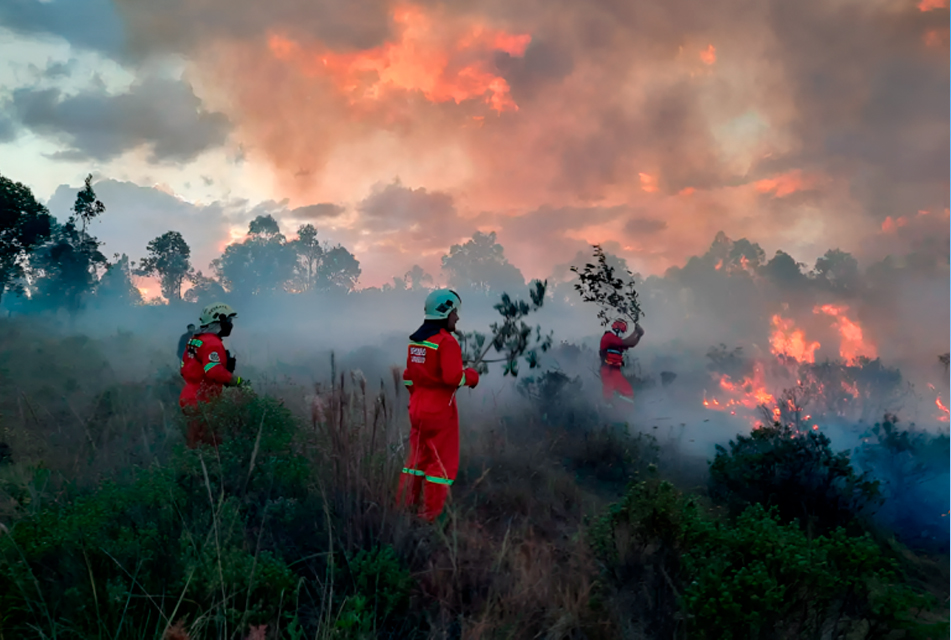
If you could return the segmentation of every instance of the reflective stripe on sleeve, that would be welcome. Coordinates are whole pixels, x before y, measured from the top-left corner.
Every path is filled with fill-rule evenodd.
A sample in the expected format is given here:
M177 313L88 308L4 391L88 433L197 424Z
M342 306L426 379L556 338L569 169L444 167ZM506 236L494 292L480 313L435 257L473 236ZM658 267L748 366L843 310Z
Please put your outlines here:
M436 484L451 485L453 484L453 480L448 479L444 478L435 477L426 475L425 480Z
M460 382L458 386L461 387L462 387L465 385L466 381L466 375L464 371L463 372L462 377Z
M417 476L425 476L424 472L419 470L408 468L403 468L401 473Z
M209 370L215 366L219 365L221 363L209 363L205 365L204 370L207 373Z

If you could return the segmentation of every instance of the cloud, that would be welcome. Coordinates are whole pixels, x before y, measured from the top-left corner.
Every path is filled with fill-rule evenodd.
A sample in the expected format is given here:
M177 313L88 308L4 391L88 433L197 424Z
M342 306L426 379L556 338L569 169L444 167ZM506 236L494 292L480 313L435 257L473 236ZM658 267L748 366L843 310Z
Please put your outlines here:
M158 189L115 180L100 180L93 183L97 196L106 206L106 210L92 225L90 232L104 242L103 253L110 257L113 253L125 253L135 261L145 256L147 242L171 230L180 232L192 249L192 264L207 273L209 261L219 256L230 236L231 227L239 222L246 224L249 217L247 203L239 201L230 203L218 202L203 206L190 203ZM71 208L82 185L60 185L47 204L50 212L62 222L69 217Z
M648 4L616 0L499 0L390 2L386 0L292 0L270 5L251 0L115 0L127 57L175 54L188 61L190 75L215 114L204 112L188 85L179 87L180 116L171 124L153 103L168 92L147 91L145 78L126 97L128 109L101 91L68 98L56 91L21 90L19 115L32 130L64 139L64 156L112 157L133 146L154 145L156 158L188 159L231 134L253 166L265 165L279 201L300 220L320 221L375 260L407 265L445 249L478 228L496 229L509 257L529 275L539 275L590 242L615 242L634 269L658 272L704 250L717 230L758 240L770 255L779 247L809 262L833 245L858 253L871 250L885 220L948 207L948 8L937 3L924 12L913 2L822 0L705 3L687 0ZM22 30L55 32L50 12L19 0L0 11ZM913 241L897 233L889 241L905 245Z
M8 118L1 114L0 115L0 144L10 142L16 139L18 133L16 125Z
M658 219L643 217L636 217L630 219L625 223L624 228L625 232L631 235L650 236L655 235L668 228L667 222Z
M122 56L125 40L123 24L111 0L55 0L42 2L35 0L4 0L0 5L0 25L17 33L28 35L49 35L63 38L73 46L101 52L111 56Z
M19 88L12 92L11 110L23 125L36 133L63 141L65 148L53 157L71 160L111 160L126 152L144 145L151 150L150 161L188 161L206 150L223 144L231 125L223 114L206 111L187 83L152 77L147 77L132 86L127 93L112 96L100 87L74 95L65 95L56 88Z
M405 246L422 249L430 249L458 242L460 238L470 235L475 231L475 226L459 217L452 196L439 192L430 192L423 188L414 189L404 186L397 180L389 184L377 184L368 196L356 206L360 216L360 227L380 235L398 232L398 242Z
M338 216L346 210L343 206L331 203L321 203L313 205L307 205L293 210L290 215L296 219L313 222Z
M270 31L276 29L308 41L317 40L342 49L368 48L380 43L389 34L390 14L386 0L322 0L316 3L305 0L291 0L275 3L262 3L257 0L206 0L200 3L189 0L164 0L159 8L150 0L114 0L118 11L136 37L130 41L130 49L138 55L160 52L191 52L211 40L222 39L252 41L259 40Z

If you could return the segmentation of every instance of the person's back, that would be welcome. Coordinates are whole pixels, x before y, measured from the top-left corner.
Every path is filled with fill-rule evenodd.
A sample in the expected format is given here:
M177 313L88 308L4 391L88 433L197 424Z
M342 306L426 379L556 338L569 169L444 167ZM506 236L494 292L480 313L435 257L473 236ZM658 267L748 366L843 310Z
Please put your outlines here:
M186 351L182 361L181 374L186 384L180 397L181 406L196 404L200 401L206 401L220 394L222 387L231 381L233 375L226 369L227 357L223 342L217 334L202 332L195 335L187 341Z
M420 410L430 412L449 411L453 396L458 388L466 384L466 374L462 365L461 347L455 338L443 327L424 324L411 338L408 348L406 369L404 373L404 381L410 389L410 411Z
M407 365L402 377L410 393L409 410L411 428L409 453L401 476L398 494L400 503L418 506L423 497L420 516L433 521L442 511L451 485L456 477L459 464L459 417L454 395L461 386L475 387L480 379L477 370L464 368L460 345L453 336L462 299L451 290L436 290L429 295L424 306L424 324L411 335L407 351Z
M195 332L196 328L194 324L189 324L185 333L181 335L178 343L177 354L177 358L180 362L183 360L188 341L191 339Z

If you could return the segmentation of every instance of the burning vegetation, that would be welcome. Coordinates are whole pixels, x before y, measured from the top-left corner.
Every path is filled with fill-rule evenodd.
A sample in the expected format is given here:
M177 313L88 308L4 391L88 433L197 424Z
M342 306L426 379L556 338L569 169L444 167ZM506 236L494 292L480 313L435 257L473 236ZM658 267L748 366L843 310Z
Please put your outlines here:
M155 274L171 304L144 304L133 288L128 258L109 265L90 230L91 214L107 215L89 184L78 199L71 224L60 226L19 185L3 183L18 212L18 236L2 246L6 262L3 301L14 317L0 319L0 636L48 638L135 637L177 639L947 637L948 391L933 383L918 386L888 358L886 311L870 314L870 302L892 294L895 278L916 278L889 264L860 274L848 255L831 251L805 274L788 255L768 261L755 243L718 236L706 254L660 277L643 278L600 247L594 263L568 276L530 283L527 301L507 294L525 291L491 233L454 247L442 262L451 285L465 298L466 359L488 374L478 390L455 395L463 419L462 465L444 519L429 526L394 506L394 492L406 453L406 392L400 376L406 333L418 324L419 308L432 278L417 268L380 290L357 288L360 262L344 247L318 243L315 227L303 225L296 238L286 238L273 218L260 216L249 225L247 237L227 247L209 277L193 271L185 238L173 232L155 238L139 271ZM178 413L179 367L170 349L183 326L204 302L224 298L240 309L233 340L244 345L237 364L253 385L229 388L206 414L224 441L208 449L183 447L185 421ZM624 370L636 392L628 422L613 422L597 394L596 305L602 321L621 315L640 321L642 300L656 325ZM406 331L353 345L352 337L382 318ZM946 272L946 264L930 263L925 282ZM103 329L104 319L123 318L122 329ZM275 317L308 318L304 329Z

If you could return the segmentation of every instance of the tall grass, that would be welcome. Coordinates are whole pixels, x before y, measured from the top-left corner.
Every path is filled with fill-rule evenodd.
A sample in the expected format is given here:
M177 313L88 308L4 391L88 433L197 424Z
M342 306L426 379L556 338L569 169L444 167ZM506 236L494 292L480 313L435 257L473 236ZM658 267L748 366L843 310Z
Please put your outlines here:
M663 621L682 614L676 575L664 576L669 557L661 539L642 539L627 552L625 581L620 587L592 542L590 525L653 468L704 500L704 475L678 449L679 432L653 437L599 427L580 406L571 409L584 423L509 407L504 427L499 414L463 412L461 467L441 524L429 525L395 504L395 493L410 431L400 370L366 373L340 369L332 356L330 379L312 387L274 383L267 398L245 389L230 389L205 415L224 440L220 446L186 451L172 371L140 384L123 383L87 344L81 360L59 364L70 373L37 381L30 372L0 391L3 437L13 456L0 469L0 638L216 640L401 638L406 640L526 638L566 639L662 638ZM0 341L0 364L36 354Z

